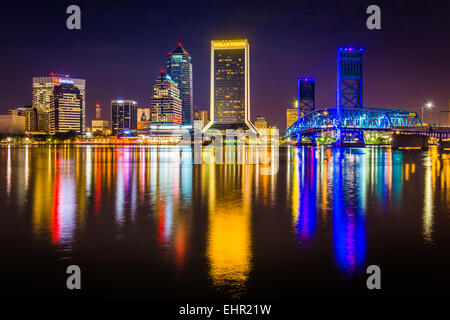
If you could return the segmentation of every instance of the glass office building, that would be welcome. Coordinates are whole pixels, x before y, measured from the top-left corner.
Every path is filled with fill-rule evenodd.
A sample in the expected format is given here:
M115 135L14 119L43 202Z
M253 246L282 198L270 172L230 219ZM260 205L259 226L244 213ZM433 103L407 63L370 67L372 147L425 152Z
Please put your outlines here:
M129 133L133 130L137 130L137 112L138 106L136 101L130 100L111 100L111 112L112 134L117 135L124 133Z
M163 71L162 69L159 77L158 77L154 86L150 109L151 111L151 125L175 125L179 126L182 125L182 101L180 98L180 92L175 81L172 80L170 76Z
M79 79L71 78L69 74L58 74L51 72L49 76L39 77L32 77L32 106L38 108L38 126L37 131L44 132L49 132L49 119L51 106L50 105L54 88L62 84L72 84L79 89L82 99L82 131L85 132L85 119L86 81L83 79Z
M192 60L190 55L183 47L181 43L178 43L177 47L172 51L168 53L167 66L167 73L178 86L180 93L179 95L182 102L182 124L185 126L191 126L193 119L193 87L192 64Z
M50 102L49 123L49 133L54 134L58 132L66 132L73 131L82 134L84 129L83 122L84 119L83 114L83 97L81 94L79 89L73 84L68 83L66 84L61 84L54 87L53 95Z

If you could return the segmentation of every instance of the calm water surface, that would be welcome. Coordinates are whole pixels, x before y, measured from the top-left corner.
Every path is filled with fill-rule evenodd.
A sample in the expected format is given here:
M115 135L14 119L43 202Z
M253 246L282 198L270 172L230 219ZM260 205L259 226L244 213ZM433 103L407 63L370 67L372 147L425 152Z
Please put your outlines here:
M272 175L262 175L263 166L252 164L193 164L193 153L190 147L95 147L11 147L0 147L0 252L3 296L54 297L68 296L169 299L284 298L406 297L450 297L450 154L431 149L427 151L394 151L388 148L332 149L291 147L279 148L279 168L272 167ZM66 269L71 263L81 266L83 289L76 294L65 289ZM366 267L372 264L380 266L382 273L382 291L375 293L366 289Z

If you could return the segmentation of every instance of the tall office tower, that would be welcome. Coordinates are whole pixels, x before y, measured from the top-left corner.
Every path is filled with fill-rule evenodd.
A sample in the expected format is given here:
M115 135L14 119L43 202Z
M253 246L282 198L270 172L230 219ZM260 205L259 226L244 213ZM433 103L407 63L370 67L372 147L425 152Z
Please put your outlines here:
M50 104L55 86L59 86L61 84L73 84L78 88L83 99L82 104L82 131L85 132L85 115L86 83L84 79L80 79L70 78L69 74L66 75L56 74L52 72L49 76L43 77L33 77L32 82L32 106L38 108L39 115L38 116L38 131L49 132L49 122Z
M97 103L96 106L96 120L100 120L101 118L101 107L99 103Z
M266 117L262 116L257 116L257 117L254 123L255 126L257 130L261 129L267 129L267 122Z
M111 112L112 134L115 135L121 134L125 131L129 131L137 129L137 112L138 106L136 101L130 100L111 100L111 106L112 110Z
M298 116L299 118L306 114L315 110L315 84L316 78L299 78L298 81L298 103L299 101Z
M80 92L80 91L75 85L68 83L63 83L54 87L53 94L50 102L49 123L49 133L54 134L57 132L65 132L74 131L82 134L84 129L83 122L83 97Z
M339 48L337 55L337 107L339 111L342 108L363 108L363 89L362 66L362 60L363 48L358 49L347 47L345 48Z
M287 108L286 111L286 130L293 124L297 121L299 117L298 103L297 99L294 103L294 107L292 108Z
M34 108L30 106L23 106L25 107L20 107L16 109L10 109L7 114L13 114L17 116L24 116L25 118L25 131L30 132L37 132L38 130L38 113L37 108Z
M211 89L210 96L210 122L203 128L203 132L212 129L217 129L221 131L228 129L237 129L250 130L255 133L258 133L250 121L250 87L249 54L249 45L247 39L239 39L237 40L215 40L211 41Z
M190 55L182 46L179 42L178 46L172 51L168 53L167 66L167 73L178 86L180 93L180 98L182 101L182 124L186 126L192 126L193 116L193 87L192 64L192 60Z
M182 101L180 98L180 92L176 83L176 82L171 79L170 75L166 74L162 69L160 75L157 79L153 91L153 95L151 99L151 104L150 108L151 112L151 123L157 125L182 125Z

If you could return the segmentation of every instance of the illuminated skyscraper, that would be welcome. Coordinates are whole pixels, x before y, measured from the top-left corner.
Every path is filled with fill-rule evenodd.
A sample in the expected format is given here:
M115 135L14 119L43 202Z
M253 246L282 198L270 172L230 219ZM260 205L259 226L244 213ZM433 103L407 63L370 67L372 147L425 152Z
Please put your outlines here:
M49 123L49 133L54 134L58 132L65 132L74 131L82 134L84 129L83 122L84 119L83 114L83 98L78 88L74 85L70 83L62 83L59 85L54 87L53 94L50 102Z
M86 83L84 79L80 79L70 78L69 74L66 75L56 74L52 72L49 76L43 77L33 77L32 82L32 106L38 108L38 131L49 132L49 121L50 105L55 86L59 86L61 84L72 84L79 89L82 99L82 131L85 132L85 93Z
M337 108L363 108L362 63L363 48L356 49L354 48L339 48L337 55Z
M182 102L182 125L192 125L193 117L193 87L192 64L192 60L190 55L182 46L179 42L178 46L168 54L167 67L167 73L178 86L180 93L180 98Z
M166 74L162 69L159 75L154 86L153 95L151 99L151 104L150 108L151 112L151 119L152 125L182 125L182 102L180 98L180 92L175 82L171 79L170 75Z
M250 108L249 45L247 39L240 39L236 40L213 40L211 43L211 80L210 105L211 121L203 128L203 132L212 129L217 129L221 131L228 129L237 129L250 130L256 133L257 131L250 122Z
M136 101L130 100L112 100L111 103L112 113L111 111L112 135L117 135L122 133L125 131L129 131L137 129L137 105Z
M299 113L298 106L298 101L295 101L294 103L294 107L292 108L287 108L286 111L286 130L294 123L298 120Z

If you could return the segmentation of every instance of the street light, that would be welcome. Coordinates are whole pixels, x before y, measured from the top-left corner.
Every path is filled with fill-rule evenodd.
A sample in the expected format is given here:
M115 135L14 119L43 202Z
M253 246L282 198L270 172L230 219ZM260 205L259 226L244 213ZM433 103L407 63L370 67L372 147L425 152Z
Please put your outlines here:
M431 109L433 106L434 105L430 102L427 102L422 108L422 122L424 118L423 112L425 107L426 108L427 108L431 110Z

